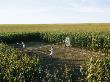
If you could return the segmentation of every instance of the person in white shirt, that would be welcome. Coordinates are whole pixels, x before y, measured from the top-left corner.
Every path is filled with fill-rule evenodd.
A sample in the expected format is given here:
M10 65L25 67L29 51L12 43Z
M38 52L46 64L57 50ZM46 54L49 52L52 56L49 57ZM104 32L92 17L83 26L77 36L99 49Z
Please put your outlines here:
M50 54L48 55L53 56L54 52L53 51L53 47L51 47L50 52Z
M22 47L24 50L25 46L24 42L21 42Z
M68 35L67 38L66 36L64 43L65 41L65 46L67 47L71 46L70 41L70 39Z

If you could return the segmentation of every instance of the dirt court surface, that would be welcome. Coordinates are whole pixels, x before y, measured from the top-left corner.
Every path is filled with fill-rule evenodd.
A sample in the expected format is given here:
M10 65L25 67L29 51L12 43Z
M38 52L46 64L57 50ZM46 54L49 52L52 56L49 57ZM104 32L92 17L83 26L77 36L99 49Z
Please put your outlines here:
M60 64L61 65L66 65L64 64L69 65L71 65L73 67L77 67L79 68L85 61L86 60L90 59L92 56L94 59L98 59L97 58L105 55L100 52L96 52L84 49L77 48L71 47L66 47L63 45L57 45L59 44L53 45L49 44L49 45L40 46L36 48L31 48L33 47L29 48L29 46L26 50L29 54L33 55L33 53L37 55L42 59L45 64L50 64L54 63L56 65ZM52 56L48 55L50 54L50 50L52 46L53 48L53 53L54 53Z
M42 52L42 55L49 56L51 47L53 47L53 53L52 58L66 59L75 60L86 60L91 57L96 58L104 55L100 52L96 52L85 49L76 48L72 47L66 47L63 45L46 45L41 47L40 47L32 49L33 48L30 49L29 47L28 50L31 51L35 52L39 54L40 53L41 54Z

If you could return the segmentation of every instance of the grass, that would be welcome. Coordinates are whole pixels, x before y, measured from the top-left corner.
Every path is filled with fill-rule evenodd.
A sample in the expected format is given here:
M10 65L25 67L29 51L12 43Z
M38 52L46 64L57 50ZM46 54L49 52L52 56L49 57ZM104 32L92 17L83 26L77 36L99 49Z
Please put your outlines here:
M99 23L95 24L0 24L0 33L5 32L40 32L38 31L43 32L48 31L49 33L51 31L52 32L56 31L59 32L57 31L62 32L73 32L84 31L82 32L93 31L91 32L96 31L110 31L110 23L103 23L97 24Z

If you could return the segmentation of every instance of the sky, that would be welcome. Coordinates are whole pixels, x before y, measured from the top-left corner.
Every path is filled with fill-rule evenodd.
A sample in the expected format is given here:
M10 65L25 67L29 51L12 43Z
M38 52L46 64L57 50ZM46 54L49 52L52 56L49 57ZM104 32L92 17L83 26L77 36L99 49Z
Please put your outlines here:
M42 24L65 23L110 23L110 0L0 0L0 24Z

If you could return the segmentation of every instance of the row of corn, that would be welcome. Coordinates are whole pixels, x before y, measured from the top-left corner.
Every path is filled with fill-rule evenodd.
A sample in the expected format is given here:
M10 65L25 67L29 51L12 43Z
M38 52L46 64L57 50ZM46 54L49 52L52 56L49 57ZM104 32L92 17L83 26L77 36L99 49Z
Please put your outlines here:
M97 50L98 49L100 50L105 49L109 49L110 47L110 32L73 32L75 33L71 32L35 32L31 33L1 33L0 36L0 40L1 42L10 43L14 43L22 41L26 42L33 41L37 41L49 43L64 43L62 42L66 39L64 38L68 36L70 37L71 45L74 47L86 48L91 49Z

